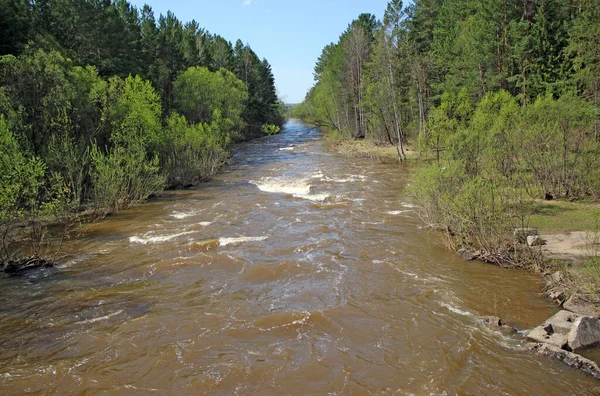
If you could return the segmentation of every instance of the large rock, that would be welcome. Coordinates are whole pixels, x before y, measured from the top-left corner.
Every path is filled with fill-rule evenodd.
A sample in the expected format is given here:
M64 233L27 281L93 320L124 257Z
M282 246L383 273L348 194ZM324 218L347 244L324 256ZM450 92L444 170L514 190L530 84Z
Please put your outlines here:
M540 237L541 236L533 235L529 235L531 236L527 236L527 242L528 246L533 247L537 246L541 246L546 245L547 241Z
M600 321L598 318L591 316L584 316L577 318L569 332L567 338L569 348L573 351L579 350L595 346L600 345Z
M537 236L538 234L538 230L533 228L518 228L513 231L513 235L516 241L523 244L527 242L527 238L530 236Z
M552 345L558 348L566 348L568 344L568 335L574 323L577 319L578 315L570 311L562 310L547 320L541 325L535 328L527 334L527 338L533 341L540 343Z
M594 302L590 301L582 296L578 294L573 294L568 300L563 303L563 307L566 309L581 315L592 316L600 317L600 308Z

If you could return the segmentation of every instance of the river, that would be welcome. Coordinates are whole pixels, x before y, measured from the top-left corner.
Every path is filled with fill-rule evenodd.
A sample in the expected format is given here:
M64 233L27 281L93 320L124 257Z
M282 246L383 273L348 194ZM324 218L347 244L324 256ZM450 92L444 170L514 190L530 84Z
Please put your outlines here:
M434 233L424 229L405 190L411 173L402 167L328 153L318 130L289 120L280 134L243 144L217 179L193 189L167 192L161 197L91 225L83 226L77 235L64 243L63 251L68 255L57 268L35 271L19 277L0 277L0 394L222 394L300 395L315 394L588 394L598 382L558 362L517 350L525 342L522 335L505 335L489 330L476 319L480 315L497 315L520 330L536 326L558 310L540 296L540 280L524 271L512 271L480 263L467 263L442 247Z

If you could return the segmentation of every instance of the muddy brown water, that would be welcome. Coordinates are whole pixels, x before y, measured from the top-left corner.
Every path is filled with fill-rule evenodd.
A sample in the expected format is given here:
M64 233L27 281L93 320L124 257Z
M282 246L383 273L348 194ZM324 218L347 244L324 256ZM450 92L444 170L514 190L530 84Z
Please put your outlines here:
M540 296L540 280L524 272L511 271L479 263L467 263L444 249L433 233L423 229L405 190L411 171L395 166L328 153L317 130L289 120L280 135L257 140L240 147L223 173L211 182L194 189L164 193L162 197L85 228L62 249L70 254L56 269L31 272L23 276L0 278L0 394L17 394L265 394L587 394L599 383L578 371L551 360L518 351L523 335L507 336L488 330L475 319L479 315L497 315L523 331L540 323L557 310Z

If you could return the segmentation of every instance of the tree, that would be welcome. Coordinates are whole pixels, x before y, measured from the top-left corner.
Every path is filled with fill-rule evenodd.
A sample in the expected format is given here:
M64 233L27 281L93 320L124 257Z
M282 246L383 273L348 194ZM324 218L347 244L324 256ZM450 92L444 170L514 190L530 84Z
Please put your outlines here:
M248 91L244 83L231 72L225 69L214 72L205 67L193 67L188 69L178 77L174 84L175 88L175 101L177 110L191 123L195 124L204 123L211 123L215 118L215 114L217 110L229 126L224 130L219 132L226 140L231 138L235 134L240 132L244 126L242 116L248 96Z
M22 51L30 37L31 33L31 7L28 1L22 0L0 0L0 30L2 33L0 37L0 56L9 54L16 55Z

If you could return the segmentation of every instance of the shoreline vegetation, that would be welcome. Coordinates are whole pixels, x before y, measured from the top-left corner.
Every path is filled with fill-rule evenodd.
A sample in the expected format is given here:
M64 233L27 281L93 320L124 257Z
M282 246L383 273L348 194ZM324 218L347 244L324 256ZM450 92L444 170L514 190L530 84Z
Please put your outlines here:
M278 133L283 121L284 106L277 97L271 65L240 40L234 44L201 28L196 21L182 22L171 12L156 18L148 4L139 9L125 0L102 2L85 0L78 2L14 2L2 12L3 37L0 52L0 266L11 274L30 267L52 265L67 230L81 219L98 219L144 201L166 189L187 187L210 179L224 163L232 144L268 134ZM48 232L49 227L64 232Z
M405 7L401 0L390 1L381 20L370 14L363 14L350 23L337 42L326 45L315 67L315 83L303 102L289 110L290 115L321 128L330 147L341 154L375 158L388 163L418 163L408 190L419 206L419 215L430 228L437 231L447 246L469 259L478 259L509 268L525 268L544 275L547 282L546 296L586 314L600 315L600 51L600 3L593 1L551 1L512 3L489 1L445 1L417 0Z

